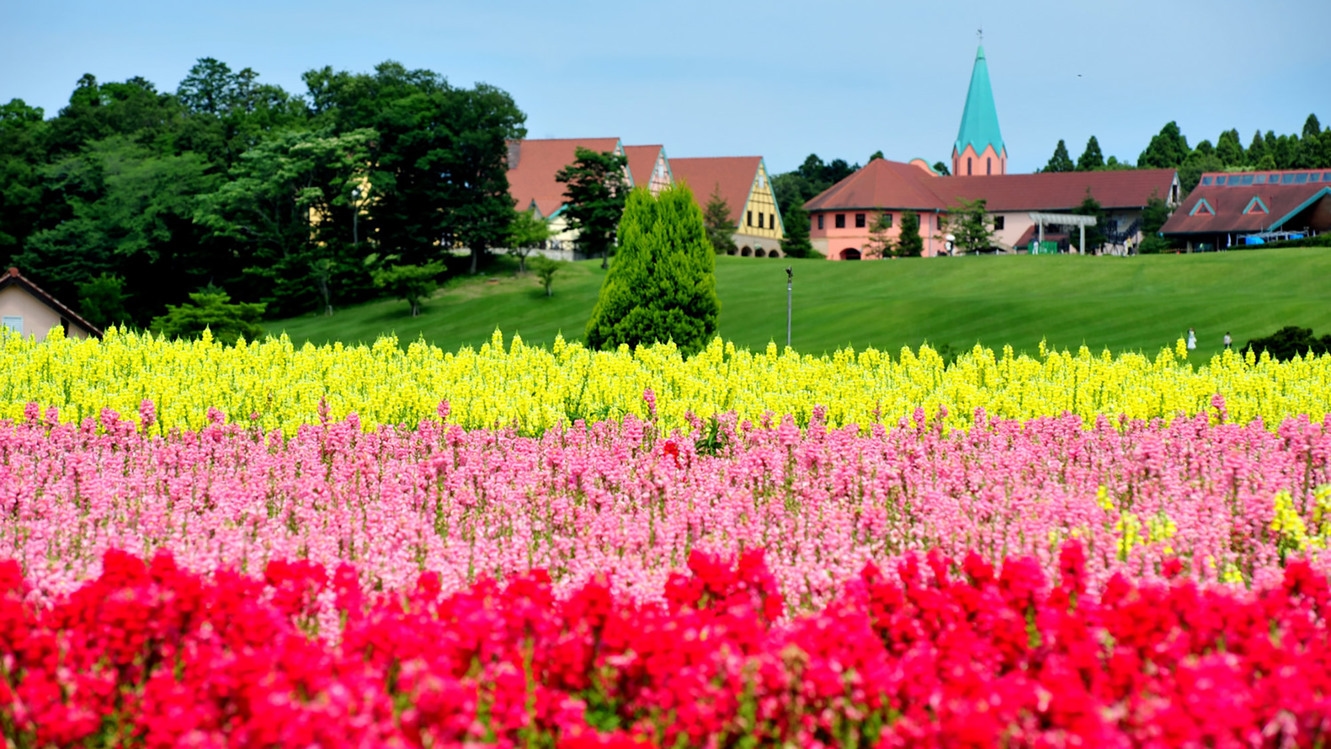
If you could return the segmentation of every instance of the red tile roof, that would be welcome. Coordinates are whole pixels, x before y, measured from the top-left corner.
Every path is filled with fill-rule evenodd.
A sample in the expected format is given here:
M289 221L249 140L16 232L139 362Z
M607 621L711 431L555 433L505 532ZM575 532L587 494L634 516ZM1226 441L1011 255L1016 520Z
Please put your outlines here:
M549 217L564 204L565 185L556 181L555 176L559 170L575 161L576 148L580 146L598 152L611 152L619 148L619 138L574 138L570 139L530 139L509 142L509 168L507 173L510 194L515 201L517 210L529 210L534 203L542 217Z
M89 335L99 339L103 336L102 331L38 286L29 279L21 275L17 267L9 267L6 272L0 275L0 290L10 286L16 286L23 289L55 311L61 316L73 322L88 331Z
M810 200L805 206L810 211L884 208L946 211L962 200L985 199L988 210L997 212L1070 210L1080 205L1088 190L1105 209L1143 208L1153 193L1167 200L1176 171L1168 169L956 177L938 177L912 164L875 159L859 171Z
M1301 185L1271 184L1239 186L1199 186L1192 191L1162 228L1162 233L1175 235L1187 234L1258 232L1279 229L1301 229L1305 226L1281 226L1319 200L1331 201L1331 184L1314 183ZM1211 210L1197 207L1203 199Z
M750 195L762 158L758 156L739 157L671 158L670 165L676 184L685 183L692 190L696 201L704 209L714 191L719 188L721 196L726 202L737 223Z
M663 150L663 145L636 145L634 146L625 146L624 150L627 157L629 170L632 176L634 187L648 187L657 162Z

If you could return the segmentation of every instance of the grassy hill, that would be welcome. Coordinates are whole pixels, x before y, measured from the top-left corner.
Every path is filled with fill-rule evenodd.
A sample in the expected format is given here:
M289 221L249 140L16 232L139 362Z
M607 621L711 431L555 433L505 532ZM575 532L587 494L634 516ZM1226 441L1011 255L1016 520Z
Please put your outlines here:
M1291 323L1312 328L1319 334L1331 333L1331 250L1307 248L1126 258L1062 256L997 256L900 260L857 263L718 257L717 280L722 306L720 335L750 349L785 340L786 265L793 265L795 277L793 345L803 353L823 353L849 344L859 349L871 346L891 351L925 342L961 351L977 343L1033 351L1042 337L1057 347L1156 351L1195 327L1203 356L1220 350L1223 333L1229 329L1237 345ZM580 339L604 275L597 262L582 262L561 269L548 299L533 276L518 277L504 268L490 276L455 280L439 291L413 320L404 301L387 300L341 310L331 317L312 315L269 323L272 333L286 332L297 342L371 342L380 334L394 332L404 344L419 337L447 349L484 343L497 327L532 344L550 343L561 330L566 339Z

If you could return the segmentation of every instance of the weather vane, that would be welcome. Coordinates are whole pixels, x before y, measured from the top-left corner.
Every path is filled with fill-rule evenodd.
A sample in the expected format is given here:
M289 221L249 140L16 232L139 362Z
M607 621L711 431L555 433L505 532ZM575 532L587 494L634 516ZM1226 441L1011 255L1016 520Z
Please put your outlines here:
M982 27L978 29L977 30L977 36L980 43L984 42L983 41L983 31Z

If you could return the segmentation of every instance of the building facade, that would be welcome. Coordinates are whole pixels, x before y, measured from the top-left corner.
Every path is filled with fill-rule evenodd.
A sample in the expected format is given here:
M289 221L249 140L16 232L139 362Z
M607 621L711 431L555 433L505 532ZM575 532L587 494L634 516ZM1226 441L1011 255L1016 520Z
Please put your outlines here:
M45 340L53 329L61 328L65 337L79 339L91 337L102 338L102 332L71 309L43 290L29 279L21 275L17 268L11 267L0 277L0 325L10 333L34 337L37 341Z
M689 186L698 204L704 211L713 195L718 195L726 202L735 225L733 240L736 246L736 254L746 257L782 257L780 246L785 234L782 221L762 156L743 157L675 158L669 162L675 180Z
M1187 197L1161 229L1162 234L1182 241L1188 251L1223 250L1235 246L1258 247L1270 241L1319 234L1331 230L1331 169L1203 174L1198 185Z

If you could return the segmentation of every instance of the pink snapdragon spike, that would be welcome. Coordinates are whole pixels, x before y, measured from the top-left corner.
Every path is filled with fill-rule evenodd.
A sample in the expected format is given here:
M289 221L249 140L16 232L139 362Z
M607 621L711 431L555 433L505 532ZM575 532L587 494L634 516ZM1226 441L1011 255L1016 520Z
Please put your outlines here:
M1305 559L1321 575L1331 566L1325 546L1331 534L1331 421L1286 420L1273 432L1258 424L1211 423L1205 414L1171 423L1083 424L1071 415L1020 423L977 416L967 432L947 432L922 418L887 430L825 429L816 418L804 432L788 416L764 426L737 425L733 416L658 439L650 425L631 417L524 436L510 430L467 430L435 420L365 433L356 418L305 427L289 438L215 420L199 432L144 430L108 411L100 425L44 423L35 407L32 419L0 425L0 553L19 560L38 601L69 592L101 572L102 554L113 547L148 555L168 549L182 567L200 573L228 567L256 575L272 560L307 560L328 569L352 563L365 593L410 589L420 572L433 571L443 591L461 590L486 574L497 578L545 568L561 594L611 570L610 587L644 601L663 601L666 583L695 550L726 554L761 547L789 613L821 607L869 561L893 575L903 554L935 550L956 559L973 550L991 565L1010 555L1031 556L1047 576L1058 575L1060 543L1076 538L1085 545L1084 589L1097 592L1115 572L1146 580L1181 575L1207 584L1271 585L1291 559Z
M1116 572L1097 593L1082 588L1086 550L1075 540L1059 547L1059 579L1048 579L1035 558L1005 558L996 565L971 552L960 565L943 553L905 554L893 579L869 563L822 607L788 618L764 553L753 549L736 557L695 552L668 582L663 603L642 603L593 579L558 595L547 574L536 571L497 581L488 577L448 594L429 571L401 592L362 594L354 567L274 560L259 579L224 567L207 576L185 571L165 552L145 561L123 551L107 551L99 575L40 606L24 600L31 583L12 560L0 561L0 725L17 745L76 746L127 742L148 746L265 745L656 747L691 746L989 746L997 735L1018 746L1316 746L1331 737L1331 643L1325 623L1331 608L1327 579L1302 561L1290 562L1274 585L1252 591L1200 586L1192 579L1134 581ZM335 616L322 618L319 601L331 602Z

